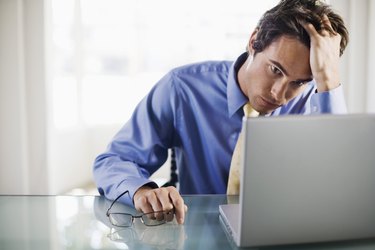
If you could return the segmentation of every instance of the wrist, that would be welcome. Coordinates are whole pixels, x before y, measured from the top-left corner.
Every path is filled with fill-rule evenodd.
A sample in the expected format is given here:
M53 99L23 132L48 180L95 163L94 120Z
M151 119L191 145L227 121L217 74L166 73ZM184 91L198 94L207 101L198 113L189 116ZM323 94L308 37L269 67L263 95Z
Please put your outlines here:
M317 87L317 92L321 93L322 92L326 92L334 89L340 86L340 82L339 77L332 77L330 78L326 77L328 78L318 79L320 78L315 79Z
M327 92L332 90L335 89L340 86L340 83L336 83L338 84L333 84L329 85L321 86L317 84L317 91L318 93Z
M327 79L322 81L316 80L316 85L318 92L318 93L330 91L340 86L340 80L338 79Z

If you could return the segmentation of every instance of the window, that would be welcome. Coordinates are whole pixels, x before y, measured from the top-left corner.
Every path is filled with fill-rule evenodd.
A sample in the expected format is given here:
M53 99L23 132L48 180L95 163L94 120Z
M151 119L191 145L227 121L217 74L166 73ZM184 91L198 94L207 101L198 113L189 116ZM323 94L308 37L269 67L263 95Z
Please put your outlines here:
M158 1L144 0L52 0L53 14L53 70L53 117L55 128L68 128L74 126L90 126L123 123L128 119L138 102L163 75L176 66L204 60L235 60L244 50L249 37L262 13L278 2L274 0L260 1L236 0L235 2L224 0L192 0L188 1L176 0L162 0Z

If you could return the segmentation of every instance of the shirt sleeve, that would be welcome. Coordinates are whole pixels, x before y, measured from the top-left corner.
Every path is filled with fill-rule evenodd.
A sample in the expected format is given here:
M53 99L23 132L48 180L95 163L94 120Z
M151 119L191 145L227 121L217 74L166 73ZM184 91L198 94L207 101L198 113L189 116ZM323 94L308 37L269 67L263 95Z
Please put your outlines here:
M158 187L157 184L149 180L150 175L158 169L166 160L168 156L168 148L172 146L174 126L174 111L175 105L172 103L176 100L173 85L172 73L170 73L161 79L144 99L137 106L131 118L121 129L115 136L109 145L106 152L98 156L95 160L93 168L94 177L100 194L104 195L109 199L113 200L119 195L128 189L130 195L121 197L120 201L126 204L133 206L133 198L134 194L141 186L148 185L154 188Z
M311 82L305 90L301 95L295 98L285 105L277 109L271 114L272 116L292 114L300 114L304 115L319 114L346 114L347 112L345 101L344 93L342 85L341 85L336 88L329 91L318 93L314 82Z
M314 114L345 114L347 113L347 109L345 101L344 93L342 85L341 85L336 88L329 91L318 93L314 93L311 97L310 103L311 107L311 113Z

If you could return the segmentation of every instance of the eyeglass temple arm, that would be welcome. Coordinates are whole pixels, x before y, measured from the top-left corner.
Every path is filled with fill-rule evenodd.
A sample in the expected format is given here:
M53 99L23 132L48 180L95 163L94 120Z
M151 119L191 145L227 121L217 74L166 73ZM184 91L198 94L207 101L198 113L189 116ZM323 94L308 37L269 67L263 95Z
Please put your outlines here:
M118 200L125 194L129 192L127 189L126 191L121 194L112 202L110 206L107 210L106 215L109 216L109 212L110 210L116 202Z

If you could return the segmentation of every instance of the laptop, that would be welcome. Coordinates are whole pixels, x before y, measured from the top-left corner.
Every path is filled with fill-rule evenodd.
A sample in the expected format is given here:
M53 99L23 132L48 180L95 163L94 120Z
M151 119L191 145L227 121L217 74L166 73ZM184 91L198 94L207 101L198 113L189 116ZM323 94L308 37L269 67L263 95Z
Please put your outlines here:
M238 247L279 245L375 238L375 115L368 114L344 115L292 116L247 118L243 118L244 143L241 166L241 182L239 204L219 205L220 221Z

